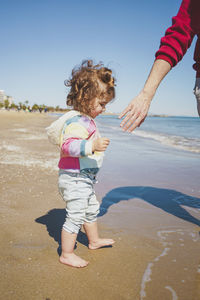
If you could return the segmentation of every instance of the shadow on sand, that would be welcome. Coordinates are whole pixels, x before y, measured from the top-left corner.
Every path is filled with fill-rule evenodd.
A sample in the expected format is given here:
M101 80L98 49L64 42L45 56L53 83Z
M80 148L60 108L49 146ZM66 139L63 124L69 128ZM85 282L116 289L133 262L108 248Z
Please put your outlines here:
M103 197L98 218L106 214L109 208L109 207L122 201L127 201L134 198L138 198L151 204L161 209L166 212L184 220L192 223L196 225L200 226L200 220L194 217L185 210L182 206L186 206L197 209L200 209L200 198L193 197L179 192L174 190L166 189L144 186L128 186L114 189L109 192ZM60 256L61 252L61 232L64 221L65 221L66 213L65 209L51 209L47 214L40 217L35 220L38 223L46 225L49 234L59 244L57 251ZM80 231L78 235L77 241L86 246L88 246L88 240L86 235L84 232Z
M61 235L62 227L64 223L66 216L66 210L64 209L51 209L47 214L40 217L34 220L38 223L46 225L47 230L49 234L49 236L53 237L56 242L58 243L58 247L57 251L59 256L61 255ZM88 246L88 241L87 237L85 233L81 231L80 230L77 239L77 241L86 246Z
M138 198L151 204L161 209L166 212L184 220L200 226L200 220L194 217L186 210L181 206L186 206L191 208L200 209L200 198L193 197L174 190L159 188L144 186L129 186L125 187L120 187L112 190L105 195L102 200L99 216L102 216L107 213L109 207L122 201L127 201L134 198Z

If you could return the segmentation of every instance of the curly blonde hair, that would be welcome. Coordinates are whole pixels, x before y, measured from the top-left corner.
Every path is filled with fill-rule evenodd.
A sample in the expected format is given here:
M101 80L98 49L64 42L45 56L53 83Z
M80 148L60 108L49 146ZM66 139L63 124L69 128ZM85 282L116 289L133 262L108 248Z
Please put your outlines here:
M73 69L71 79L65 81L65 85L70 88L69 94L68 94L66 102L68 106L72 106L76 110L80 111L86 114L89 114L92 108L92 100L97 97L104 100L106 104L107 103L114 99L115 95L115 79L112 75L112 70L103 66L103 64L101 63L94 65L92 60L86 60L78 67ZM105 88L106 89L102 89L102 83Z

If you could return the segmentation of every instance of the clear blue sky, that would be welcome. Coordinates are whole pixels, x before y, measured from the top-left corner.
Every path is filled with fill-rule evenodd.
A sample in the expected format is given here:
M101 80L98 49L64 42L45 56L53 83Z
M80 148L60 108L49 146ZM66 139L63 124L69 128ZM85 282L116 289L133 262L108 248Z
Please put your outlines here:
M137 1L131 0L103 0L99 1L89 0L79 0L75 1L61 0L0 0L0 89L4 90L7 95L13 96L15 103L27 101L31 104L43 104L64 107L67 91L63 83L65 79L69 78L72 68L84 59L91 58L97 62L102 61L108 66L114 69L117 80L117 96L115 102L109 106L109 111L120 112L141 89L146 79L154 59L154 55L159 46L160 39L171 22L171 17L177 13L181 0L170 0L166 1L150 0ZM178 66L171 71L162 83L153 101L150 111L152 113L162 113L176 115L190 115L197 116L195 97L192 92L194 84L195 73L192 68L195 39L191 47Z

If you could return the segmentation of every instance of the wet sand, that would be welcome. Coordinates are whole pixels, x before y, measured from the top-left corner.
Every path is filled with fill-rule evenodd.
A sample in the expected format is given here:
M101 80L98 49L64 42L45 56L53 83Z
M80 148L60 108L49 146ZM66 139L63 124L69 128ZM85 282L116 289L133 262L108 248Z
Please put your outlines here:
M110 149L106 154L104 165L99 175L99 182L96 187L97 194L101 204L101 211L98 221L101 235L116 239L115 246L94 251L87 249L87 239L83 230L79 235L75 252L90 262L88 267L83 269L74 269L60 264L58 260L60 249L60 231L65 215L64 203L58 194L57 185L57 172L56 168L59 152L47 140L44 128L53 121L49 115L8 112L0 112L0 125L1 130L0 149L1 161L0 165L1 217L1 288L1 299L74 300L122 300L131 299L137 300L200 299L200 242L199 238L200 222L200 202L198 156L190 157L185 153L165 151L138 139L133 152L128 142L126 155L122 155L124 150L119 148L119 142L112 139Z

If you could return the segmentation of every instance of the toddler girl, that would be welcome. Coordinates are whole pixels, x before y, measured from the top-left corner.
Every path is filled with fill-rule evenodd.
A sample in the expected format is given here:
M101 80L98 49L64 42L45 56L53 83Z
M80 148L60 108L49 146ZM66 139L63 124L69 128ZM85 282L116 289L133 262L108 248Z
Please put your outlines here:
M87 266L88 262L74 254L74 248L79 230L83 224L89 242L89 249L93 250L105 246L112 245L115 241L111 239L103 239L99 237L97 225L97 216L99 212L99 204L96 198L94 190L94 184L96 180L96 175L102 164L103 156L104 152L109 144L109 139L105 137L101 137L95 124L94 119L100 114L105 111L105 107L115 96L115 80L112 75L112 71L101 64L93 65L93 61L89 60L83 62L79 68L73 69L71 79L65 82L68 87L70 87L70 91L67 97L67 105L72 106L74 109L68 112L52 124L47 130L50 141L60 145L59 180L58 179L59 190L66 204L66 219L63 225L61 236L61 240L62 252L60 258L60 262L74 267L83 267Z

